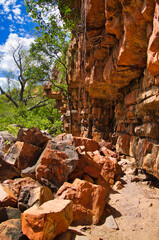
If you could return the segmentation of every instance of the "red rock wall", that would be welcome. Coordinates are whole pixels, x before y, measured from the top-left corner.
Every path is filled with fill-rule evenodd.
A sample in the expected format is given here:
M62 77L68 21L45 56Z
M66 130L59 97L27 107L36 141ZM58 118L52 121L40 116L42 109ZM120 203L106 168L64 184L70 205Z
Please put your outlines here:
M81 26L77 26L80 30L76 34L69 49L68 59L69 65L69 82L72 95L73 134L93 138L98 141L102 138L107 139L112 131L117 132L118 137L117 144L117 151L123 154L133 157L137 160L138 165L142 167L159 178L159 156L158 152L159 146L159 103L159 55L159 0L81 0ZM69 111L64 115L65 129L69 131Z

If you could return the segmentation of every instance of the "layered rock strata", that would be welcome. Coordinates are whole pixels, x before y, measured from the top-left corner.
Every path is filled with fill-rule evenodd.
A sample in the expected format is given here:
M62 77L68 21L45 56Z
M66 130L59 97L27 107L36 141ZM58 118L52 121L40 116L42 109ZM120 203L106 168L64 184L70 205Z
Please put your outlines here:
M72 107L72 135L92 138L98 141L109 138L111 132L116 132L118 137L117 146L118 152L135 158L139 167L142 167L159 179L159 170L158 155L159 139L158 135L159 127L158 119L159 115L159 62L158 58L159 48L159 0L101 0L100 2L96 0L76 0L74 6L81 6L81 24L77 26L78 31L75 35L69 48L68 58L69 68L69 85L71 91ZM61 108L64 118L64 125L66 132L69 132L69 112L65 103ZM150 145L149 150L145 150L147 145Z

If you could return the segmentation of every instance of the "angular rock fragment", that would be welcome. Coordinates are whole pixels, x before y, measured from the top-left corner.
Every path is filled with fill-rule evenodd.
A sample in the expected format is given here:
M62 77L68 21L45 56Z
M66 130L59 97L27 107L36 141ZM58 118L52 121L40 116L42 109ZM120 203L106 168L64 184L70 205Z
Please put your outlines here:
M77 149L79 153L79 162L77 166L73 172L69 175L69 180L72 181L76 178L80 178L83 179L85 175L86 174L94 180L96 184L97 184L101 185L107 189L108 189L109 184L113 184L115 178L119 178L121 174L122 173L121 168L118 163L116 158L102 156L98 150L97 150L93 152L89 152L85 153L85 152L80 153L79 149Z
M21 230L21 226L20 219L11 219L9 220L8 220L0 224L0 239L7 240L30 240L25 236L24 236Z
M93 151L91 152L98 150L99 150L99 145L95 140L87 138L79 137L74 137L75 145L76 147L80 146L84 146L86 148L84 149L87 153L87 151Z
M3 181L7 179L11 179L17 177L21 176L20 175L20 170L18 168L11 164L6 162L0 158L0 181Z
M54 199L54 197L51 191L47 186L43 186L38 182L33 179L28 177L29 178L21 178L13 180L7 180L3 182L3 185L11 189L17 199L19 209L23 212L25 210L30 207L34 205L35 203L40 205L47 201Z
M119 228L113 216L111 215L107 217L105 223L108 228L110 228L118 230Z
M110 157L118 158L118 155L114 152L107 148L103 146L104 147L101 147L99 151L101 151L99 152L105 155L103 156Z
M73 218L72 205L72 201L68 200L59 200L55 199L47 202L40 206L35 205L24 212L21 216L21 221L23 234L24 234L31 240L51 240L53 239L59 234L66 231L71 223Z
M111 150L112 148L112 143L110 142L108 142L104 140L103 140L98 143L100 147L100 148L105 147L106 147L106 148Z
M58 191L57 194L57 198L60 199L69 199L73 201L73 224L81 225L88 224L97 224L103 212L106 202L106 200L107 190L101 186L95 185L86 181L78 179L76 179L72 184L65 182Z
M54 139L49 141L47 145L47 148L59 151L60 152L61 152L65 153L67 157L65 161L66 165L67 163L68 173L69 173L74 170L78 163L79 157L78 159L78 155L75 149L75 145L72 135L70 135L68 140L56 141Z
M116 151L121 154L129 155L130 144L131 136L124 134L122 135L120 135L117 140L116 147Z
M0 151L1 151L5 153L8 151L9 147L13 144L16 139L17 138L13 136L7 131L0 131Z
M13 193L10 189L0 184L0 207L6 206L10 206L15 207L17 203L17 199Z
M42 133L38 128L34 127L33 127L29 129L23 129L25 128L20 129L17 136L17 141L24 142L32 145L37 146L42 148L45 147L49 139L49 138Z
M8 152L5 156L5 161L11 164L16 166L20 169L24 169L28 167L33 166L37 161L42 151L42 149L36 146L34 146L28 143L22 142L17 141L9 150Z
M1 223L10 219L20 219L21 217L21 211L20 213L19 209L11 207L1 207L0 210L0 223Z
M40 182L42 178L46 179L50 182L59 187L68 179L68 175L74 170L78 163L79 158L77 152L76 152L73 140L72 135L71 135L69 140L60 140L54 139L49 141L45 149L41 155L36 166L36 177Z
M54 199L53 195L50 189L46 186L41 186L34 188L29 187L31 186L24 186L21 190L19 195L18 202L18 206L19 208L22 212L28 208L34 205L34 204L38 204L39 205L43 204L43 203L48 201Z
M65 161L67 157L65 153L60 152L56 150L48 149L50 148L45 148L45 149L41 156L40 156L36 170L36 179L37 177L38 181L41 181L41 178L45 178L46 179L54 184L59 187L60 186L64 183L63 182L67 181L67 177L68 173L67 166L65 162Z

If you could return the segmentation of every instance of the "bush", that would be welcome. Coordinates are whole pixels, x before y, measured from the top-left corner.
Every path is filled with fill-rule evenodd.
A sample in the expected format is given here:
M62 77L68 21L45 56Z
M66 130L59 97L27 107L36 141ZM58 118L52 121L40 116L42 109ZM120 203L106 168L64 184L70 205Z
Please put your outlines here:
M54 108L54 104L50 103L50 104L44 107L38 108L31 111L27 111L25 107L23 106L17 109L9 104L9 111L2 111L1 115L0 116L0 131L7 130L11 133L11 134L16 135L18 131L18 128L14 128L16 127L11 125L13 124L17 124L21 125L26 128L36 127L40 129L41 130L47 130L47 131L55 136L63 132L62 122L60 120L61 116L58 112L58 110Z

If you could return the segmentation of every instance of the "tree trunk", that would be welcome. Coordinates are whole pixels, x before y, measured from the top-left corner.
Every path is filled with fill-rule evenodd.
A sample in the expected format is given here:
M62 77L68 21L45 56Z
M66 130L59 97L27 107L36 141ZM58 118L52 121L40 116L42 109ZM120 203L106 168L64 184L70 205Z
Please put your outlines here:
M71 135L72 133L72 117L71 104L71 98L69 88L68 77L68 73L66 70L66 81L67 85L68 99L68 106L70 114L70 128L69 131Z

